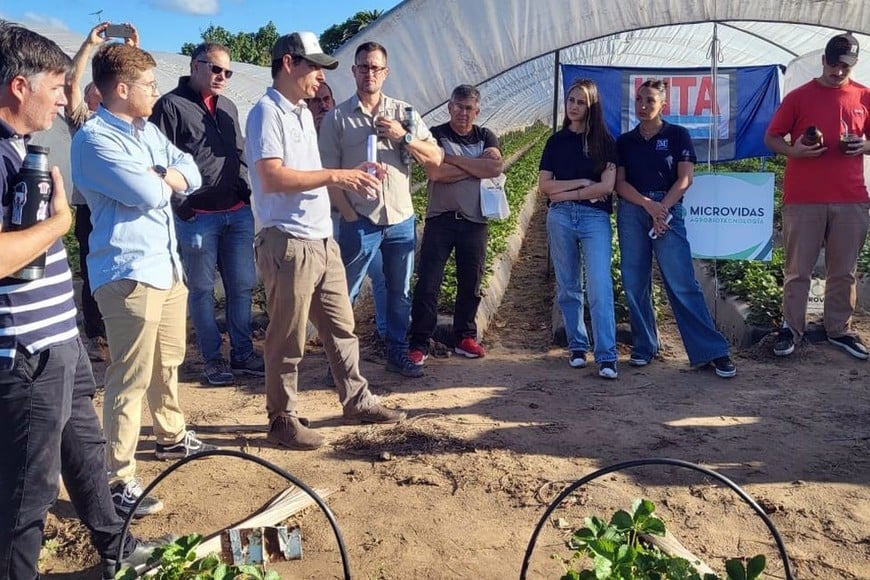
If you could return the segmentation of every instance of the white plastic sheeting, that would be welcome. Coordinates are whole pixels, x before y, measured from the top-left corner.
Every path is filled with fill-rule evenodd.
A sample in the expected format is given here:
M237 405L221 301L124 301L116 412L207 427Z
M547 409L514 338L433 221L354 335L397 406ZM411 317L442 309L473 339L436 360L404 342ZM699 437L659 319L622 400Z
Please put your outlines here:
M385 90L432 114L426 118L433 124L447 118L443 106L454 86L464 83L479 85L484 98L480 120L497 132L524 125L536 119L549 120L552 115L554 52L561 49L561 63L657 67L704 66L710 63L709 50L714 21L719 22L720 66L771 64L787 65L793 58L810 51L822 49L830 36L844 30L853 30L867 53L859 63L857 78L870 80L870 3L860 0L649 0L640 2L617 2L605 0L406 0L368 27L335 54L343 64L329 79L339 99L354 92L349 68L357 45L372 39L384 45L389 53L390 74Z

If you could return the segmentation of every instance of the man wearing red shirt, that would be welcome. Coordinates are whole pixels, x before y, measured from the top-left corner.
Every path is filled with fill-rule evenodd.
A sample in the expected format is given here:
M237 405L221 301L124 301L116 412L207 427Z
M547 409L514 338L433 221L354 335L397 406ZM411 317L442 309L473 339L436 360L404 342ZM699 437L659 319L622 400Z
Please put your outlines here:
M856 263L870 224L870 200L864 178L862 155L870 153L870 146L864 138L870 134L870 90L850 79L852 68L857 62L859 48L857 40L850 34L840 34L828 40L822 62L822 75L787 94L769 126L764 141L771 150L787 157L785 174L782 219L783 240L786 258L783 303L784 326L779 333L773 351L778 356L787 356L794 352L795 340L802 340L806 327L807 298L813 269L821 248L825 246L826 286L824 301L824 325L829 342L859 359L868 360L868 351L850 324L856 301ZM823 142L807 145L802 138L806 130L815 126L823 135ZM783 138L790 134L790 143Z

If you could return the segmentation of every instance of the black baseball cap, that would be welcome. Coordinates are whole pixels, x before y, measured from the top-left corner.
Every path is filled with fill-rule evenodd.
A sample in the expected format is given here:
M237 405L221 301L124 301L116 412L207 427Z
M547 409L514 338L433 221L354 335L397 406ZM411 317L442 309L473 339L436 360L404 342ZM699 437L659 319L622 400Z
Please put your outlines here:
M337 68L339 64L338 60L324 53L315 34L311 32L295 32L282 36L277 40L272 49L272 60L279 60L285 55L291 55L300 57L310 62L326 69L333 70Z
M830 65L834 65L841 62L851 67L856 65L858 59L859 47L857 39L851 33L845 33L831 38L828 42L825 48L825 60Z

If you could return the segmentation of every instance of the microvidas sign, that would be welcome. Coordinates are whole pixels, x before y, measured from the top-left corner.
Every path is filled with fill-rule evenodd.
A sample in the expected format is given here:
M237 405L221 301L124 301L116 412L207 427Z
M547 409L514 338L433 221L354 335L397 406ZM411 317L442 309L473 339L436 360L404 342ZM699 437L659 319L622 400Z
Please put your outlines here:
M717 173L696 175L683 200L684 221L694 258L737 260L770 260L773 246L773 217L774 173Z

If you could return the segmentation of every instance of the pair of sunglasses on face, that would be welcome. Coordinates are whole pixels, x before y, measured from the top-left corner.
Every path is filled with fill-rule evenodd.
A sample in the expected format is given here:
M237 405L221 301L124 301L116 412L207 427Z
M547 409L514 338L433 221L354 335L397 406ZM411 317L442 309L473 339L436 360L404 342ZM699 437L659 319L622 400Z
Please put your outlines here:
M224 68L205 60L197 60L197 62L204 64L209 65L210 69L213 74L218 75L222 73L226 79L230 79L233 75L233 71L229 69Z

